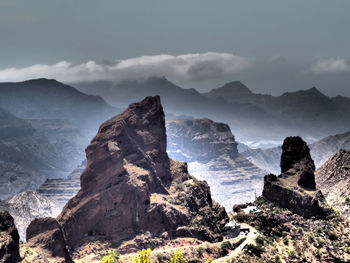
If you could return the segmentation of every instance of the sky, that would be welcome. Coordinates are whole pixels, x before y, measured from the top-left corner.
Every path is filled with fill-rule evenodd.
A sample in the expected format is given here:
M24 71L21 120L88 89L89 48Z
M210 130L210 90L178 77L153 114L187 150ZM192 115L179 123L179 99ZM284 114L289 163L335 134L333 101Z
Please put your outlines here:
M240 80L255 92L278 95L284 92L310 88L314 85L327 95L334 96L339 94L350 96L350 36L348 28L350 24L350 0L291 0L287 1L275 0L222 0L218 1L208 0L149 0L145 1L91 0L0 0L0 81L18 81L30 78L47 77L70 83L84 81L105 80L118 81L128 78L146 77L152 75L163 75L185 88L194 88L203 91L219 86L230 80Z

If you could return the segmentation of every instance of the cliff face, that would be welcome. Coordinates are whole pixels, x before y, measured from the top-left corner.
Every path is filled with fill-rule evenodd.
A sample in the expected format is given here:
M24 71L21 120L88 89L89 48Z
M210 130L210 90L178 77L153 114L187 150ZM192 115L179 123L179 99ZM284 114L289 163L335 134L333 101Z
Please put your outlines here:
M326 216L330 211L330 210L321 191L317 191L316 187L314 171L315 168L313 160L311 158L309 149L305 142L299 137L289 137L284 140L282 148L281 165L282 174L277 177L271 174L264 177L264 184L263 197L267 200L283 208L287 208L300 215L306 218L315 217L321 218Z
M61 225L67 239L67 244L73 247L77 247L84 237L103 236L119 244L123 241L131 239L140 234L148 231L154 236L166 235L170 237L185 236L190 236L205 240L216 240L220 239L221 228L228 219L225 210L211 199L210 191L207 183L199 182L189 175L185 164L169 159L166 150L166 138L164 114L159 97L147 97L143 102L131 104L125 112L102 124L96 136L86 150L88 163L87 167L81 176L81 188L77 195L69 201L57 219Z
M194 161L207 162L222 155L226 155L232 159L234 159L238 157L237 143L228 125L223 123L217 123L207 119L186 119L182 120L167 121L168 148L168 152L170 153L179 160L190 162ZM179 156L175 156L177 152Z
M175 159L188 162L189 172L201 180L206 180L211 188L212 196L229 211L232 210L233 205L239 203L253 201L255 198L255 194L260 194L262 190L262 179L265 173L254 165L244 157L238 153L237 147L237 143L228 125L223 123L218 123L208 119L182 119L178 120L167 121L168 148L168 152L171 157Z
M334 155L324 164L316 171L316 179L317 183L324 194L326 198L327 202L338 210L344 215L348 218L350 218L350 155L350 151L341 150Z

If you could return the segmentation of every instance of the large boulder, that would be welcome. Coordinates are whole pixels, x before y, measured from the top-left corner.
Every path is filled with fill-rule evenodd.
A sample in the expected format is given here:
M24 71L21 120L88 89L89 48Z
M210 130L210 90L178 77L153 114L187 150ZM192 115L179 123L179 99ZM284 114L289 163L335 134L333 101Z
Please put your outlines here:
M70 200L57 218L63 228L68 245L74 248L86 239L97 237L107 238L117 244L121 243L143 233L150 232L152 236L167 236L171 237L186 236L192 236L200 239L213 241L221 239L221 229L228 220L225 210L211 198L210 190L207 184L196 180L188 174L186 164L169 159L166 150L166 144L165 119L159 96L148 97L139 103L131 104L125 112L109 120L102 124L96 136L86 150L88 163L87 167L81 176L81 188L77 195Z
M66 247L66 244L61 227L55 218L47 217L45 218L34 219L30 224L27 229L26 236L28 245L33 248L39 250L49 258L61 258L65 262L73 262Z
M20 261L19 246L19 235L16 226L15 226L13 217L6 211L1 211L0 214L0 263L12 263Z

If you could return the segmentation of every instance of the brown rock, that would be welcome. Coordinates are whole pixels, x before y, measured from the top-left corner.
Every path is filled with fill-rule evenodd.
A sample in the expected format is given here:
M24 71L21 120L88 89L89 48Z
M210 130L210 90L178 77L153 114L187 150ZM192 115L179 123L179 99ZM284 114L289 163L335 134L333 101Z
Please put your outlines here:
M316 176L317 184L324 194L328 203L335 208L340 212L346 217L350 219L350 156L350 151L348 151L341 149L338 153L334 154L331 158L316 171Z
M297 182L301 187L311 189L316 189L316 185L314 173L315 169L315 164L311 157L309 148L302 138L297 136L298 137L287 137L284 141L282 147L281 166L281 170L282 174L287 175L292 175L297 177Z
M96 136L86 150L88 162L87 167L81 176L81 189L76 196L69 201L57 219L62 226L69 245L75 248L85 237L96 236L102 236L119 244L147 231L153 236L159 236L165 233L172 237L192 235L205 240L219 240L221 228L228 219L226 213L223 208L211 200L210 191L208 185L193 179L187 172L187 166L183 163L169 160L166 150L166 138L164 113L158 96L147 98L139 103L131 104L125 112L102 124Z
M47 257L60 258L64 258L65 262L73 262L66 247L66 244L61 227L55 218L46 217L33 220L28 227L26 232L27 242L29 246L37 249L41 249L45 251L43 252L49 256Z
M327 204L324 197L321 192L316 190L316 187L314 171L315 168L314 163L310 155L309 149L305 142L299 137L289 137L284 140L282 148L281 167L282 174L278 176L271 174L264 177L264 184L263 197L267 200L283 208L287 208L300 215L306 218L314 217L321 218L326 216L331 212L330 208Z
M19 235L16 227L14 224L14 220L12 216L6 211L1 211L0 214L0 263L12 263L20 261L19 246Z

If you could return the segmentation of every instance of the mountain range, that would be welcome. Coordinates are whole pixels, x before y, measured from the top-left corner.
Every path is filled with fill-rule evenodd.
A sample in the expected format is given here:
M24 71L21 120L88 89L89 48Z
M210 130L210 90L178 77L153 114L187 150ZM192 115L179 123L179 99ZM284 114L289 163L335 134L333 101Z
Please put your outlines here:
M316 88L294 92L288 92L278 96L255 94L241 82L237 81L230 82L221 87L217 88L205 93L201 93L194 89L184 89L164 78L153 77L143 80L136 80L124 81L119 83L105 82L79 83L74 85L80 90L89 94L99 95L112 105L118 107L124 107L133 101L138 100L148 95L160 95L164 104L165 114L188 116L196 118L209 118L221 122L228 123L235 132L238 141L277 140L281 141L284 137L292 135L300 135L310 141L322 138L331 134L341 133L350 130L350 98L339 96L331 98L323 94Z

